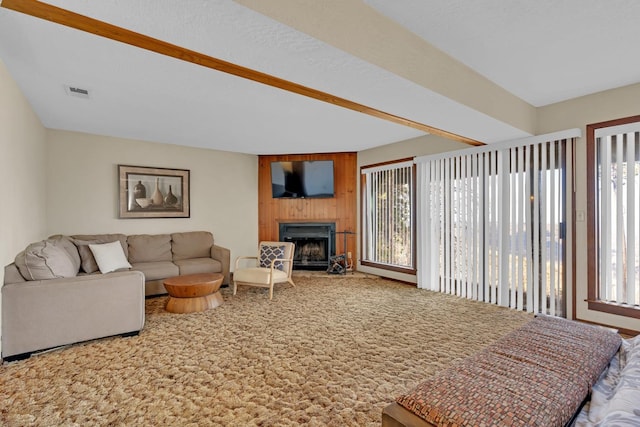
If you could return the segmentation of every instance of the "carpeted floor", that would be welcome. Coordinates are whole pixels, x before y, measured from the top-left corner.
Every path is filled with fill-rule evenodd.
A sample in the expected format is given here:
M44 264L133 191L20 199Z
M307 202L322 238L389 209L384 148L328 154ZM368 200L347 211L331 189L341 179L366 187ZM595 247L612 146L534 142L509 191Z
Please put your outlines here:
M424 378L458 359L477 351L531 318L528 314L418 289L408 285L377 278L311 275L295 277L297 288L279 284L274 293L274 300L269 302L266 289L241 287L234 298L228 289L223 289L225 304L208 312L180 315L167 313L163 309L166 297L146 300L146 326L139 336L130 338L109 338L72 346L4 365L0 369L0 425L7 426L209 426L280 426L304 424L311 426L380 426L382 408Z

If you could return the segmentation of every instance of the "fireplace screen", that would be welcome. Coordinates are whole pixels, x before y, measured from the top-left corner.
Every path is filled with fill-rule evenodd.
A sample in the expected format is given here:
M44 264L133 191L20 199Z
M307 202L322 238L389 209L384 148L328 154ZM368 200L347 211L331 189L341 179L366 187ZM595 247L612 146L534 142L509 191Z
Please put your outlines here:
M315 265L320 261L324 267L328 262L328 252L327 250L328 238L312 238L310 239L306 238L295 240L296 248L294 256L294 263L298 263L300 266Z
M329 262L329 257L335 250L335 243L333 237L335 230L335 223L282 223L280 226L280 241L292 242L296 245L294 256L293 269L326 269Z

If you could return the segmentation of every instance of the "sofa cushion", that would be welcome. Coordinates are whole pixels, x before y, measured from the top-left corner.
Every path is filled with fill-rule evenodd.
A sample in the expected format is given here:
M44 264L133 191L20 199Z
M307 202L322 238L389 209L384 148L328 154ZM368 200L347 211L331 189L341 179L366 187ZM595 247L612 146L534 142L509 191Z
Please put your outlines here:
M178 276L180 272L178 266L169 261L160 261L158 262L136 263L132 263L132 269L134 270L141 271L145 277L145 281L155 280Z
M93 254L100 271L103 274L118 270L131 268L131 266L124 255L124 252L119 242L115 241L114 242L101 244L90 244L89 247Z
M162 261L172 261L171 235L167 234L159 234L157 235L132 235L128 236L127 241L129 248L129 254L128 258L131 263L140 263Z
M31 244L23 251L16 256L15 263L23 277L27 280L42 280L60 278L73 277L77 275L76 264L59 239L54 239L50 240L45 240Z
M194 258L205 258L211 256L211 248L214 243L213 235L210 232L200 231L195 232L173 233L171 236L173 242L172 245L173 261Z
M47 240L55 240L61 247L65 249L70 256L71 259L77 272L80 271L81 263L81 259L79 254L78 249L70 237L61 235L55 235L48 238Z
M81 265L82 271L90 274L99 271L99 269L95 259L89 247L90 244L94 244L97 242L73 239L73 243L76 245L79 255L81 259Z
M115 233L111 234L104 234L82 235L74 235L70 236L73 242L74 239L86 241L90 241L93 243L109 243L115 241L119 241L123 248L125 256L128 258L128 251L127 236L123 234L119 233Z
M124 234L100 234L98 235L75 235L71 236L71 240L76 246L81 259L82 270L87 273L93 273L99 270L98 266L93 255L88 245L93 244L112 243L110 242L119 241L124 251L125 257L128 257L128 247L126 237Z
M181 275L205 273L222 273L222 264L217 260L210 258L196 258L192 259L179 260L174 262L179 268L179 274Z

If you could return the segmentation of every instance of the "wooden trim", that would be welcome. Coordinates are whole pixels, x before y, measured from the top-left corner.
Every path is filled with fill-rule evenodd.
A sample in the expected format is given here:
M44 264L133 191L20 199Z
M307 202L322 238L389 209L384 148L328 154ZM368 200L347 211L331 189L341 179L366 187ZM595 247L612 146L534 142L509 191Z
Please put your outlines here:
M597 214L596 199L596 173L595 169L596 165L595 144L595 125L587 125L587 140L586 144L587 156L587 215L587 244L588 258L587 262L588 292L587 296L588 300L594 301L598 298L597 293L598 274L597 261L596 230L596 218Z
M614 328L617 329L619 334L624 335L625 335L628 337L634 337L640 334L640 331L637 331L624 328ZM621 338L625 338L624 336Z
M475 146L486 145L482 142L389 113L324 92L245 67L216 58L157 39L120 27L61 8L35 0L4 0L0 3L1 7L93 34L177 59L233 75L314 99L429 133Z
M577 247L576 240L577 235L576 230L577 223L576 220L576 172L575 168L576 164L575 158L576 150L576 141L572 145L571 156L572 174L571 178L572 222L572 234L571 238L572 244L572 284L571 282L572 290L572 319L577 320L577 284L576 275L577 271L576 266L577 259L576 252Z
M640 331L633 330L624 328L621 328L614 326L602 323L590 321L588 320L576 318L575 320L584 323L601 326L617 330L619 334L623 334L629 336L636 336L636 335L640 334Z
M365 190L366 178L364 174L362 174L362 167L360 167L359 174L360 203L359 208L359 231L358 242L356 242L360 249L358 258L362 266L362 260L364 256L364 238L366 231L364 227L365 223L364 219L365 217Z
M360 247L360 265L412 275L416 275L417 271L417 216L416 212L417 208L417 188L416 190L417 180L416 165L412 164L412 221L413 225L412 230L413 247L412 254L412 260L413 268L403 267L377 263L372 261L363 260L364 252L364 245L363 241L366 232L363 228L364 221L366 214L364 207L366 194L365 193L366 175L361 172L365 169L404 162L413 160L413 157L399 159L393 160L367 165L360 166L360 237L359 241Z
M600 300L587 300L589 310L599 311L611 314L640 319L640 308L628 306L628 305L607 302Z
M367 165L364 165L360 166L360 170L362 175L362 170L365 169L382 166L410 161L413 161L414 157L409 157L405 158L381 162Z
M417 167L415 163L412 166L412 210L411 214L412 220L412 263L413 267L412 269L413 273L412 274L417 276L417 251L418 247L417 228L418 228L417 221L418 221L417 212L418 205L417 200Z
M636 122L640 122L640 115L635 115L637 116L632 116L624 118L616 119L587 125L587 130L592 129L605 128L610 127L627 124Z
M640 309L607 302L600 300L598 289L599 283L599 275L597 258L598 238L596 231L597 218L598 214L597 209L596 190L597 186L596 179L596 142L595 133L597 129L611 127L631 123L640 122L640 115L639 115L587 125L587 154L587 239L588 253L587 266L588 288L587 297L588 309L632 318L640 318Z
M386 270L403 272L403 273L416 275L417 271L417 227L416 200L417 188L416 165L414 164L412 168L412 199L413 205L412 214L413 228L412 232L413 246L412 260L413 268L392 267L385 265L379 264L369 261L360 261L361 265L369 266ZM366 181L365 174L361 173L365 169L410 161L413 161L414 157L397 159L360 166L360 223L361 229L359 243L361 258L364 253L363 239L365 230L361 228L364 222L365 212L363 208L365 200L365 185Z
M402 273L410 275L416 275L417 270L414 268L406 268L394 266L367 261L360 260L360 264L363 266L366 266L384 270Z

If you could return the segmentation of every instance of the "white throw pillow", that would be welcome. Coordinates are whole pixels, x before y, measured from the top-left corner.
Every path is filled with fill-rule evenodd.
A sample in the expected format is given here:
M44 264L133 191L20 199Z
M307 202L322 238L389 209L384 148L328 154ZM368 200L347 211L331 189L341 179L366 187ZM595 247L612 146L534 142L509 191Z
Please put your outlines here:
M89 247L94 256L99 269L102 274L125 268L131 268L130 264L127 260L121 245L119 241L102 244L90 244Z

